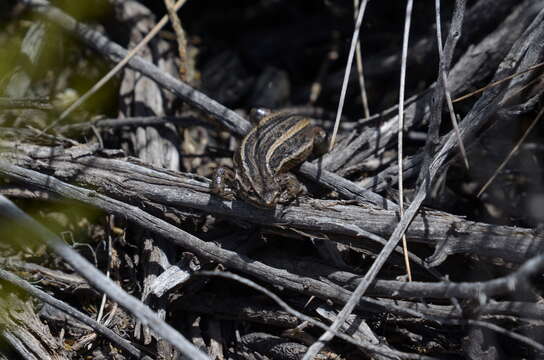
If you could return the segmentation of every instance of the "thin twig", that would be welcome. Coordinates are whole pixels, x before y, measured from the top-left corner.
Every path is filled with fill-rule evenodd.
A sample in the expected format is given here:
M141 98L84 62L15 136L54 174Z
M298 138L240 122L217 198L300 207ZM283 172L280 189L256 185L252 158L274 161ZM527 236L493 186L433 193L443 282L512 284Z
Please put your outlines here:
M108 294L111 298L119 303L129 312L138 319L151 328L159 335L169 342L182 353L192 359L206 360L210 359L199 350L177 331L158 317L151 309L132 296L128 294L111 280L106 277L97 269L56 235L22 211L5 197L0 195L0 208L3 216L17 224L24 227L27 231L32 231L38 238L49 246L61 257L76 271L80 274L91 284L96 288Z
M349 300L338 314L335 320L328 330L319 338L319 340L310 346L304 356L303 360L309 360L314 358L321 350L333 337L331 330L337 331L347 319L359 301L359 299L367 289L371 282L365 282L365 277L359 284L351 296ZM403 52L404 57L407 49L409 22L412 6L412 0L408 0L406 11L406 19ZM399 113L403 113L404 83L403 71L401 69L401 92L399 104ZM402 119L399 117L399 125L400 147L402 147ZM402 215L403 204L402 201L402 192L400 196L399 210ZM404 247L404 252L406 259L408 256L408 252L406 247ZM337 120L341 110L339 105L339 113L337 113ZM354 54L350 50L351 60L353 55ZM364 1L361 7L367 5ZM351 65L348 59L348 69ZM360 13L359 18L362 19L362 15ZM398 155L401 156L400 160L402 163L402 155ZM400 184L402 185L401 179L399 179ZM359 19L357 25L360 25ZM355 34L353 39L356 39ZM407 268L409 272L409 265ZM403 63L405 67L405 61ZM346 68L346 74L348 71ZM347 80L345 76L344 80Z
M447 84L444 77L445 70L450 67L453 56L453 52L456 46L461 33L464 16L465 6L465 0L456 0L456 3L450 27L443 52L439 51L440 59L438 73L438 77L432 97L428 133L424 151L423 159L418 178L419 186L418 191L413 202L410 206L412 209L410 216L415 216L416 210L427 196L435 174L432 175L430 168L432 161L437 159L438 155L434 154L436 146L440 144L439 139L439 134L442 118L443 101L447 92L445 88ZM436 6L437 29L441 29L439 25L440 21L439 17L440 5L437 1ZM439 49L441 49L441 34L438 35ZM462 140L461 136L455 139ZM439 161L444 161L444 158ZM449 113L455 115L451 112Z
M466 169L470 169L470 165L464 144L461 137L457 119L455 113L453 106L453 101L452 103L451 95L448 89L446 73L443 71L442 76L444 84L446 101L448 107L448 111L450 115L450 120L454 129L455 134L458 139L459 147Z
M112 246L111 235L109 232L109 227L107 225L108 231L107 240L107 257L106 261L107 265L107 268L105 276L109 279L110 277L110 271L112 259ZM104 292L101 302L97 316L97 322L99 323L101 322L104 311L107 301L107 294L105 293ZM107 220L108 224L110 223L109 219Z
M540 62L540 63L533 65L526 69L501 79L495 81L481 88L452 100L453 103L461 101L480 93L490 88L501 84L516 77L520 76L524 74L538 69L544 66L544 62Z
M32 109L49 110L53 109L53 105L50 103L48 98L16 98L0 97L0 109Z
M465 163L465 167L468 169L470 168L465 148L463 142L461 138L459 129L454 110L450 92L448 88L446 70L445 65L445 60L443 52L442 38L441 25L440 0L435 0L436 22L436 31L438 48L439 58L439 77L443 82L443 86L451 122L458 140L461 153Z
M128 63L129 67L149 77L191 105L218 119L222 125L237 135L245 135L253 125L238 114L185 83L178 80L163 71L156 66L135 55ZM102 54L114 61L118 61L127 55L127 50L112 42L100 33L79 22L43 0L20 0L32 6L34 10L73 34ZM385 209L396 209L397 204L361 187L346 179L313 164L306 162L297 170L304 175L326 187L331 188L348 198L368 202Z
M399 213L402 218L404 211L404 204L403 167L403 146L404 124L404 100L405 88L406 68L408 47L411 19L411 15L413 4L413 0L408 0L406 8L405 23L403 38L401 69L399 90L398 123L398 147L397 151L398 157L398 180L399 202ZM402 235L402 245L404 253L405 266L408 278L408 281L412 281L412 277L409 259L408 256L408 249L406 236Z
M467 320L468 325L476 326L488 329L521 342L533 348L541 353L544 353L544 346L538 342L528 337L514 332L503 328L495 324L478 320Z
M214 126L211 123L200 120L198 120L196 116L189 115L180 117L168 116L146 116L138 117L116 118L112 118L98 119L87 122L82 122L74 124L60 126L55 130L60 134L65 133L72 134L83 133L88 131L94 127L98 129L112 129L122 127L133 127L144 126L159 127L171 123L186 127L191 126L201 126L210 128Z
M180 61L179 74L182 81L188 82L188 69L187 46L187 39L179 18L177 14L177 10L179 9L178 4L174 4L174 0L164 0L172 26L176 34L178 45L178 52L180 57Z
M267 289L250 280L235 274L227 272L209 271L201 271L191 274L194 276L208 276L225 278L239 282L264 294L270 298L284 310L298 318L324 330L328 330L328 326L319 321L296 310L291 307L278 296ZM382 345L376 345L364 340L356 340L345 334L335 331L334 335L360 348L388 356L397 356L401 358L411 359L415 358L420 359L424 357L416 354L410 354L397 351Z
M364 73L364 69L362 59L360 40L357 40L356 51L356 62L358 73L358 78L360 87L362 104L364 113L364 118L370 118L370 113L366 89ZM354 0L354 20L357 21L357 10L359 7L359 0Z
M427 190L426 182L430 182L432 178L436 175L436 171L431 172L431 168L428 168L429 175L425 177L413 201L408 208L393 232L388 241L364 277L359 284L331 327L333 329L337 330L351 312L355 307L360 297L364 294L376 277L378 273L396 247L399 241L405 233L409 225L415 216L427 194ZM329 341L332 337L331 332L326 332L319 340L310 347L305 355L305 360L313 358L321 349L326 341ZM464 0L458 0L456 4L456 11L464 12ZM435 159L439 162L445 161L444 157L439 157L440 152ZM410 0L407 5L407 17L412 4ZM405 37L407 36L405 30Z
M356 229L361 229L389 237L399 216L396 212L352 204L343 204L333 200L312 200L312 204L323 209L311 212L304 206L289 206L280 208L274 213L255 211L255 208L243 201L222 201L218 198L209 196L209 180L182 173L170 173L130 159L106 158L95 153L101 150L95 145L79 146L66 149L0 141L0 145L5 149L2 156L11 159L18 165L47 173L54 173L65 181L74 181L113 197L136 205L140 203L130 194L139 194L158 206L166 206L172 210L186 208L196 209L221 216L232 217L253 223L272 227L285 223L292 227L324 234L343 235L361 240L367 236ZM417 216L407 236L415 241L423 241L436 250L435 255L426 263L436 267L454 253L467 253L489 257L501 257L505 262L521 263L527 259L527 255L540 250L544 235L524 229L472 222L453 215L441 212L425 212ZM517 242L514 249L510 245L512 241ZM109 156L122 155L109 152ZM452 226L457 231L451 232Z
M334 145L339 126L346 95L348 83L349 78L353 61L355 51L358 40L360 29L368 0L363 0L359 9L357 20L355 25L355 29L353 34L349 53L343 81L341 93L336 116L334 129L331 138L329 150L333 149Z
M512 99L517 96L522 92L532 86L538 83L543 81L543 77L534 77L536 78L524 84L517 89L512 91L506 96L501 100L500 104L502 105L509 102Z
M95 93L114 76L146 45L151 41L156 34L168 23L168 16L164 15L161 19L149 33L141 40L139 44L134 47L124 58L90 89L82 96L73 103L54 121L43 130L43 133L54 127L68 116L72 112L83 103L91 96ZM178 0L175 6L176 12L187 1L185 0Z
M95 192L64 183L53 177L15 166L0 160L0 172L20 182L34 186L49 189L56 194L86 203L123 217L166 238L198 255L224 264L229 267L245 272L262 280L269 281L277 285L296 292L315 295L341 303L347 303L351 297L351 293L338 286L333 287L327 283L306 277L303 284L299 284L300 278L283 270L278 270L272 267L209 243L201 241L178 228L162 220L150 215L138 208L104 196ZM375 305L386 311L417 317L442 324L448 324L460 326L481 325L465 320L450 319L451 312L445 317L429 314L407 307L409 303L398 305L394 302L365 297L361 297L359 306L368 309L369 304ZM378 266L375 261L370 270L371 276L365 275L362 282L368 281L368 277L374 280ZM543 259L535 259L534 266L541 266ZM447 147L450 151L455 147L454 138ZM411 206L407 209L405 217L415 208ZM403 219L400 225L405 226L410 222ZM391 238L385 248L390 247L392 243ZM379 261L384 261L385 257L380 254ZM513 281L507 280L507 284L516 285ZM398 233L395 239L397 244L400 237ZM532 340L524 337L530 344ZM439 159L443 158L443 154L439 154ZM276 275L270 277L271 272ZM433 170L438 165L434 164ZM528 271L533 271L529 266Z
M129 353L139 359L142 358L142 352L131 344L128 340L122 338L118 334L89 317L76 309L57 299L10 272L0 269L0 278L24 290L33 296L67 314L77 320L87 325L110 340ZM146 356L142 359L151 359Z
M251 123L238 114L212 99L196 89L166 73L161 69L140 57L136 55L126 64L131 68L147 76L191 105L220 120L223 125L238 135L242 135L248 132L251 127ZM104 56L117 63L128 55L128 51L110 40L101 33L92 29L88 26L77 21L59 9L50 5L46 0L21 0L22 2L31 6L33 10L72 34Z
M477 197L480 197L482 194L490 185L518 150L540 119L544 113L544 106L539 112L535 118L531 123L522 136L506 157L495 171L488 181L484 184L477 194Z

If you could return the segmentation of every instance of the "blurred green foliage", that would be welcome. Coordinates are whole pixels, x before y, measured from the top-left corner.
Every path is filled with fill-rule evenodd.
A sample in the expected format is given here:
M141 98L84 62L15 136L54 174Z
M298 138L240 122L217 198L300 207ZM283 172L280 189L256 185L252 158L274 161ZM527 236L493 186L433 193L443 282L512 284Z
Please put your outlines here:
M30 12L7 18L0 28L0 45L2 52L0 59L0 96L39 98L49 98L52 102L58 97L65 97L67 91L75 94L74 99L82 95L98 81L113 65L87 47L72 36L53 24L46 22L38 15ZM105 0L81 1L60 1L52 2L71 15L93 27L102 28L102 24L107 23L112 16L111 5ZM114 115L117 107L118 81L113 80L90 98L67 122L85 121L87 117L95 115ZM61 108L51 114L51 118L56 117L63 109Z
M104 234L93 231L91 224L98 224L100 229L105 222L103 211L74 202L68 201L54 201L45 202L33 200L20 200L16 203L23 211L69 244L95 243L97 238L102 239ZM22 255L25 259L34 258L41 258L50 252L45 249L43 241L28 225L18 223L4 217L0 217L0 250L5 257L18 254Z

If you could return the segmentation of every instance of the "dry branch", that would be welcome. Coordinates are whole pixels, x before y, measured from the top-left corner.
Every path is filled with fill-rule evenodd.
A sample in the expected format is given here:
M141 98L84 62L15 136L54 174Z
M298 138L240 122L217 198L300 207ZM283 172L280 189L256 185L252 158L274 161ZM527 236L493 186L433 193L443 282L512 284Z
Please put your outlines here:
M137 358L140 358L150 360L148 356L143 356L142 352L136 348L126 340L121 337L111 330L70 306L39 289L38 289L22 279L11 273L0 269L0 278L26 291L30 294L64 312L85 324L100 333Z
M159 68L135 55L127 65L152 79L190 104L219 120L222 124L235 134L240 135L247 133L251 127L250 123L235 112L227 108L195 89L163 72ZM65 29L73 33L90 46L114 62L118 62L127 54L127 50L112 42L103 35L76 21L58 9L49 5L46 1L36 0L23 0L28 4L34 6L35 10ZM377 194L364 189L343 178L325 170L321 167L307 162L300 167L301 173L317 182L338 192L351 199L358 199L363 202L369 202L375 205L392 209L396 207L394 203Z
M158 66L174 60L164 43L174 38L166 31L142 56L132 59L122 86L120 119L101 119L55 128L57 135L46 134L30 126L44 127L49 119L34 122L15 111L4 112L0 143L0 193L22 200L21 205L40 201L47 206L62 206L62 211L38 214L72 231L70 204L91 206L107 214L107 225L89 226L97 268L104 266L94 252L107 242L116 260L114 279L123 271L132 272L122 287L143 299L178 328L186 325L191 342L212 357L300 357L324 326L315 316L340 326L337 311L345 304L350 322L332 332L344 340L331 345L331 353L319 354L352 358L350 349L374 358L425 358L464 351L466 356L486 356L485 331L522 343L522 351L544 352L544 346L524 329L541 326L544 306L536 300L536 281L544 271L544 235L540 229L487 224L478 210L493 203L470 198L480 162L478 145L510 123L520 124L538 110L544 93L535 64L543 61L544 10L535 0L479 0L469 3L463 26L458 15L444 22L450 33L439 70L453 66L446 82L435 82L436 36L430 26L413 28L416 41L408 53L408 91L421 93L405 102L406 151L416 150L426 139L427 149L404 158L402 176L415 179L420 172L415 198L388 192L399 180L398 168L393 165L398 106L367 119L349 122L360 111L356 95L349 94L338 144L328 155L295 170L321 185L308 184L309 194L318 194L325 188L353 201L321 200L302 195L295 202L270 209L256 208L241 200L228 201L211 194L209 178L176 171L182 167L208 176L219 163L228 165L237 141L228 134L243 136L251 125L243 116L257 103L254 94L269 93L279 109L307 100L314 70L299 68L316 62L297 51L284 52L283 30L275 23L266 28L271 37L255 27L255 36L246 36L242 21L236 39L241 47L217 51L203 34L217 8L196 22L185 14L201 10L201 3L191 1L182 14L191 50L199 51L201 76L189 85L174 78ZM100 289L134 313L134 320L153 321L154 333L144 331L143 344L159 357L174 356L165 339L185 352L194 350L184 338L170 329L140 303L111 287L99 272L59 242L49 243L77 271L73 274L14 259L0 262L4 269L44 275L40 285L86 291ZM383 35L370 37L362 27L364 45L372 109L389 106L396 93L378 78L397 69L400 51L387 43L378 53L372 48L389 36L400 42L394 29ZM110 40L120 38L115 28L106 36L76 21L44 0L19 0L73 36L105 58L117 63L127 51ZM445 86L456 96L487 84L493 76L499 86L484 87L477 97L454 104L463 117L459 132L476 167L463 174L471 179L459 181L448 167L456 161L458 139L439 122ZM136 0L109 0L115 6L116 22L129 26L132 41L145 34L155 14ZM319 74L321 97L312 99L319 107L297 109L325 128L332 127L328 110L337 99L326 94L334 80L337 65L330 58ZM329 45L322 30L291 35L294 44L301 38L321 45L309 47L313 56L333 47L343 61L345 55L336 33ZM406 230L417 282L406 283L399 275L402 249L396 243ZM285 9L281 2L258 1L243 10L242 19L251 21ZM334 1L311 5L320 8L318 19L344 19L352 28L352 15L341 17L347 7ZM526 226L542 220L537 214L498 218L486 207L489 214L504 223ZM290 30L324 22L309 19L306 6L290 4L289 10L302 22ZM166 129L175 141L162 137L176 158L172 161L153 140ZM469 214L470 218L419 207L426 198L459 214ZM3 335L24 356L32 358L22 342L7 332ZM56 302L0 269L0 277L9 277L37 296ZM139 160L105 147L135 149ZM527 179L540 189L539 179L513 175L513 186ZM98 334L92 333L92 340L82 339L74 345L78 355ZM125 340L111 338L135 356L138 351ZM189 112L173 103L175 97L199 111ZM275 300L279 307L251 294L256 290ZM155 256L145 257L149 248L171 250ZM259 64L268 68L246 71L244 62ZM520 206L538 204L538 199L519 199ZM458 265L475 267L472 279ZM112 133L125 139L140 135L138 141L119 142ZM210 276L225 276L239 283L217 281ZM414 3L414 21L425 18ZM193 273L209 269L217 270L200 278ZM461 16L463 0L456 0L456 14ZM398 204L411 202L404 217ZM80 144L94 134L99 143ZM123 318L124 314L111 312L108 320ZM137 324L131 340L141 340ZM37 223L17 211L32 227ZM174 310L194 314L185 319ZM467 341L452 336L467 332ZM532 148L532 163L541 165L534 152ZM381 323L389 329L385 337L380 329ZM453 9L453 3L440 3L446 9ZM340 29L342 40L352 35ZM434 348L442 337L447 345ZM456 53L453 45L462 30ZM382 69L367 65L384 62ZM409 84L416 73L418 85ZM224 267L238 274L223 274ZM384 88L374 94L371 86ZM338 26L322 26L330 32ZM47 231L40 234L58 240ZM55 319L44 311L42 318ZM21 94L30 98L44 94ZM77 275L82 271L89 283ZM271 334L258 333L268 327ZM196 90L200 85L209 95Z
M45 173L53 173L61 179L86 185L119 200L139 206L155 203L175 209L188 208L266 226L288 226L305 232L310 231L316 234L327 234L350 237L357 244L364 244L366 236L361 236L359 229L384 237L391 234L398 219L395 211L346 204L342 202L313 199L298 206L280 207L274 211L257 209L241 201L225 201L209 194L209 180L192 174L184 174L155 168L130 158L107 158L94 155L98 149L92 146L83 146L67 149L1 142L1 147L14 149L13 153L2 154L14 164ZM521 264L533 255L544 251L544 236L533 230L474 222L446 213L425 209L416 216L407 233L409 241L424 243L436 249L439 256L427 260L435 266L444 261L448 255L459 253L478 255L487 260Z
M3 216L17 225L23 227L28 231L33 232L37 238L49 246L91 284L96 288L104 292L114 300L123 306L138 319L149 326L189 358L206 360L209 358L189 342L178 332L162 320L146 306L127 293L92 265L78 253L70 247L61 239L23 212L12 203L4 197L0 195L0 206Z

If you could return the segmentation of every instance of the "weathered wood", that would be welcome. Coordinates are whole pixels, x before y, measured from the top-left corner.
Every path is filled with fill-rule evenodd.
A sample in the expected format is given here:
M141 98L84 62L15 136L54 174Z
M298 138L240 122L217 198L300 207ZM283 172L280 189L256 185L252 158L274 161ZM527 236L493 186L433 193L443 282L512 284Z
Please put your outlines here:
M540 67L453 105L469 152L470 170L456 168L457 140L446 123L439 127L444 86L456 97L542 62L542 5L534 0L469 0L462 26L458 16L465 0L435 2L440 27L431 20L435 9L428 2L414 2L408 55L407 94L416 94L405 102L405 146L404 175L408 216L399 217L398 194L390 188L399 181L396 163L397 106L392 106L397 93L403 3L388 4L370 2L360 40L365 70L359 69L360 82L366 84L371 116L362 120L358 88L348 91L339 142L333 152L295 170L308 178L308 195L269 210L255 208L240 199L226 202L210 193L210 173L219 165L230 166L231 155L250 126L246 119L256 104L299 109L322 127L330 129L349 37L354 26L351 2L292 3L261 0L235 7L219 2L207 9L202 2L189 2L179 14L188 30L189 59L196 59L197 82L182 83L159 66L175 59L172 34L165 28L130 64L121 87L122 107L104 110L89 106L65 121L80 122L51 128L57 135L40 131L55 117L55 111L3 110L0 114L0 193L19 200L18 206L74 244L74 250L48 232L51 248L62 256L27 257L8 241L1 247L10 261L0 261L0 267L18 272L57 297L90 296L86 303L99 304L99 290L107 294L104 323L131 341L143 338L130 330L149 320L157 332L145 332L142 350L160 359L177 356L163 338L182 351L195 351L184 335L206 355L220 358L300 358L322 329L339 338L323 356L351 359L374 358L427 359L431 356L488 357L539 356L544 350L532 330L539 327L544 312L531 283L541 275L544 267L544 237L540 210L541 131L535 126L530 145L517 155L521 161L504 169L494 186L478 199L474 189L504 156L542 104ZM27 8L37 15L22 27L42 39L36 48L23 44L18 60L38 51L59 27L72 39L66 53L48 52L60 65L45 61L46 72L23 77L20 98L39 98L62 93L73 77L92 79L127 53L120 26L134 9L139 16L128 26L135 44L151 27L146 21L163 14L160 1L143 10L138 0L107 0L121 15L106 21L93 17L86 26L43 0L21 0L1 5L15 25ZM104 358L117 352L114 339L99 342L99 334L88 329L59 334L71 339L74 357L81 356L92 343L93 357ZM181 336L96 270L110 270L111 278L137 299L161 298L158 308ZM398 240L406 228L415 282L405 282ZM451 58L453 66L446 84L435 84L437 63ZM28 358L39 358L28 350L28 343L4 332L8 345ZM451 39L459 39L455 52L450 40L443 55L437 52L438 28ZM174 250L168 263L164 252L146 258L142 251L158 249L156 239ZM182 147L163 142L169 155L155 142L166 129ZM45 308L40 319L56 325L67 318ZM14 205L2 197L2 220L12 219ZM19 38L16 25L0 30L0 40ZM17 209L18 218L27 218L28 230L41 227ZM111 135L132 134L135 141L123 143ZM79 209L99 215L90 225ZM168 264L179 264L160 274L152 269ZM126 119L101 119L121 110ZM80 257L90 251L95 267ZM429 142L423 167L422 140ZM171 109L174 96L184 103ZM490 335L499 339L490 349ZM28 71L24 62L13 67ZM144 233L144 241L138 241L136 232ZM87 57L92 48L98 57ZM346 319L351 327L339 325Z
M14 347L21 356L26 359L67 360L71 358L70 354L59 344L56 338L51 333L47 325L41 322L36 314L30 301L19 298L15 293L12 292L0 297L0 317L1 333L10 345Z
M293 228L318 234L323 233L350 237L362 244L367 240L357 232L359 228L384 237L391 235L399 215L394 211L352 205L336 201L311 200L303 202L298 206L279 207L275 210L256 209L242 201L225 201L209 194L210 180L194 175L177 173L162 169L157 169L129 158L112 159L91 155L96 150L86 147L63 149L3 142L3 146L17 149L19 153L3 153L4 157L16 164L47 173L54 172L60 179L73 181L89 186L117 199L134 204L150 202L173 208L188 208L229 218L234 218L261 225L282 227L286 224ZM425 243L439 251L440 257L428 259L435 265L442 263L448 255L459 253L478 255L490 261L508 262L520 264L534 254L544 252L544 236L533 230L474 222L446 213L424 209L413 221L407 233L409 241Z

